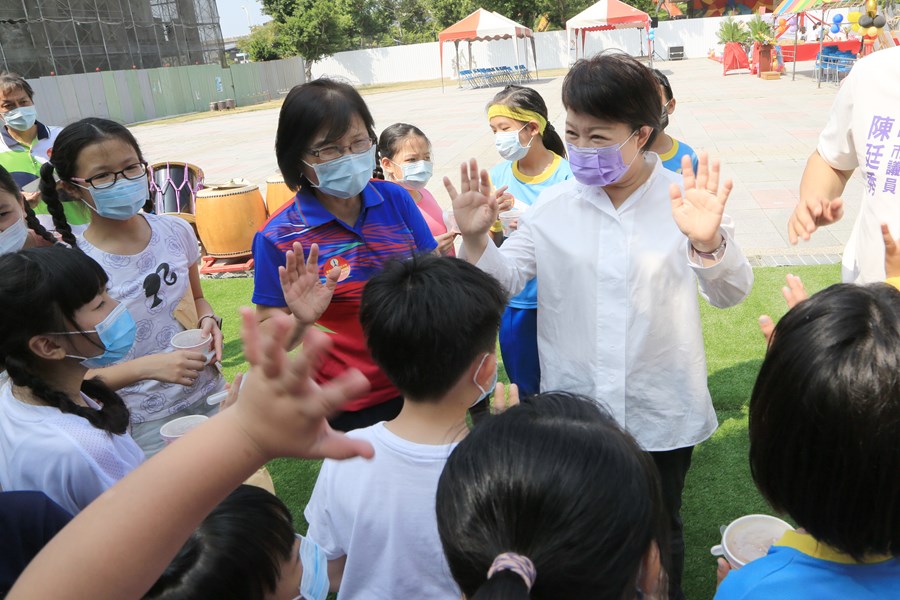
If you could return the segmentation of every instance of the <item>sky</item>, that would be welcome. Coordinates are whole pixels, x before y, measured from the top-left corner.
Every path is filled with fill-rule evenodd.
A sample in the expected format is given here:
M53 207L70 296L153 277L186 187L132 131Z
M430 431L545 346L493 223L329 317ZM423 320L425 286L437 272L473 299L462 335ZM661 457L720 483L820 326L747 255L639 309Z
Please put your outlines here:
M268 16L261 13L261 4L256 0L216 0L222 33L225 38L248 35L249 33L248 20L254 27L272 19ZM241 7L246 7L246 12Z

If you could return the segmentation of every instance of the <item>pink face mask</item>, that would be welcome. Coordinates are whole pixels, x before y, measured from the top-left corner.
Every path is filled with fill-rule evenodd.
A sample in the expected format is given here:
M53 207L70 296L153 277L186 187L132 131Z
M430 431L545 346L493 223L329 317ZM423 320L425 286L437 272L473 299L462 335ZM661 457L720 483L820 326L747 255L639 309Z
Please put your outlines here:
M623 143L599 148L587 147L580 147L567 143L568 159L575 179L580 183L591 186L604 186L614 184L623 176L639 153L638 151L630 163L625 164L622 156L621 149L638 131L634 131Z

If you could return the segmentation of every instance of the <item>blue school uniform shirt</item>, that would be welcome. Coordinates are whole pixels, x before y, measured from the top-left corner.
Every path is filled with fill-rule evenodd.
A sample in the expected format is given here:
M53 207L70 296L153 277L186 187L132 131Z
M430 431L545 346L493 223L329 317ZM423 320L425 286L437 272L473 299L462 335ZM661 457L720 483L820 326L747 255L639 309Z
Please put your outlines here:
M789 531L770 549L767 555L749 563L740 569L731 571L720 586L714 600L878 600L900 597L900 560L896 557L879 557L865 563L859 563L827 546L820 544L810 535Z
M277 268L286 264L285 254L295 242L301 243L306 254L313 243L319 246L319 273L322 280L336 266L341 270L331 303L317 323L332 335L333 344L316 375L317 382L329 381L352 367L360 370L371 383L368 393L344 405L345 411L358 411L401 395L370 357L359 320L360 301L364 286L391 258L409 258L415 254L432 252L438 246L419 209L407 191L393 183L372 179L361 194L362 208L355 224L348 224L335 217L306 188L300 189L294 201L286 204L272 216L254 238L253 253L255 264L252 302L258 305L286 307Z
M494 166L490 172L491 183L496 189L506 185L509 193L517 200L531 206L543 191L561 182L573 177L569 162L565 159L558 155L554 155L554 159L542 173L535 176L528 176L519 171L517 162L504 161ZM521 292L509 300L509 306L514 308L529 309L536 309L538 305L537 300L537 282L536 278L529 281Z
M660 155L663 167L673 172L680 174L682 173L682 157L686 155L690 157L695 174L698 167L698 158L694 150L687 144L672 137L673 145L669 151Z

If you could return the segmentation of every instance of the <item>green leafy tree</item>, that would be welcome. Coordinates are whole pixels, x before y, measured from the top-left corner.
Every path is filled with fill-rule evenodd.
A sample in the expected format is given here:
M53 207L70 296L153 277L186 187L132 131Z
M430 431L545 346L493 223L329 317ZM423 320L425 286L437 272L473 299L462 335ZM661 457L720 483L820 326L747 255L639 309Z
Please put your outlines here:
M277 23L271 20L262 26L254 28L250 35L239 38L236 43L241 52L246 53L252 61L267 61L280 59L285 57L285 50L281 45L277 30Z
M314 62L350 47L350 31L353 20L348 11L348 5L341 0L262 0L263 10L274 18L277 24L277 45L287 55L299 55L304 58L306 78L311 80L311 67Z

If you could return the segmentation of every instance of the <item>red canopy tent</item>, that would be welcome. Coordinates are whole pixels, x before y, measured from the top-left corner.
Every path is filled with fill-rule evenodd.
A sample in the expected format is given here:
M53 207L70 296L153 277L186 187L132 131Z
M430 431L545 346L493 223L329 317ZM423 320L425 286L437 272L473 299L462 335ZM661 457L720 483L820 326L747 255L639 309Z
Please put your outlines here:
M567 39L571 41L575 37L576 60L578 56L578 38L580 33L581 43L581 55L583 58L586 32L593 31L633 28L644 30L649 30L650 18L648 14L618 0L600 0L566 22Z
M534 59L535 71L537 71L535 46L532 30L515 22L508 18L498 13L480 8L463 19L439 33L439 40L442 88L443 90L443 51L444 43L450 41L454 42L456 53L458 61L458 46L461 41L468 42L469 50L469 68L472 68L471 42L476 41L487 41L509 39L513 41L517 66L519 59L518 39L531 39L532 54ZM525 60L527 64L527 48L525 54Z

